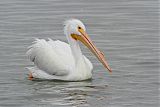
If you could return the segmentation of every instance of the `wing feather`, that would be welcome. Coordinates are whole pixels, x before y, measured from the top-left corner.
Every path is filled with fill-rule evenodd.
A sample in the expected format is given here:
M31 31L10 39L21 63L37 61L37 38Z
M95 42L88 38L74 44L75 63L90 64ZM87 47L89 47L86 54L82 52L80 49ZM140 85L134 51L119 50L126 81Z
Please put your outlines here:
M46 72L47 73L57 75L67 75L72 68L74 64L74 62L70 47L67 43L62 42L58 40L56 41L54 41L50 39L47 41L43 39L36 39L33 43L29 48L27 52L27 55L32 62L40 69Z

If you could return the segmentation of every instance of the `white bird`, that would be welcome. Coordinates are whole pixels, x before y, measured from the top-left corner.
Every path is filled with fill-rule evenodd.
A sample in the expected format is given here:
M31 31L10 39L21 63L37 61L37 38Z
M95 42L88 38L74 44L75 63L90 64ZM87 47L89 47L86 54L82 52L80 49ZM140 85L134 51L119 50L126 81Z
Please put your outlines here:
M80 41L90 49L90 50L98 59L104 66L106 68L111 72L111 70L106 61L102 52L99 51L95 46L89 37L86 32L86 29L84 25L80 20L76 19L70 19L64 23L64 33L66 36L69 44L66 43L58 40L54 41L50 39L47 41L43 39L36 39L33 43L29 48L27 52L27 54L31 61L34 62L35 66L33 67L27 67L30 72L29 77L30 81L34 78L47 79L59 80L70 81L78 81L90 79L92 76L93 65L92 64L89 60L89 59L85 57L82 53L79 45L79 41Z

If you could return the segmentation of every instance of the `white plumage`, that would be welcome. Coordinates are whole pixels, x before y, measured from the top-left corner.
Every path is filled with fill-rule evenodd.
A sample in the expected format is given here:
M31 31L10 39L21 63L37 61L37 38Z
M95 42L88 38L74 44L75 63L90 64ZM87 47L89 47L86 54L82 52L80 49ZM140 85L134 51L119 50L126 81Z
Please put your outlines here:
M52 79L68 81L77 81L89 79L92 77L92 73L93 67L91 62L83 55L81 51L78 43L78 39L84 43L85 40L81 40L81 35L86 35L87 40L88 40L85 45L88 47L87 43L92 43L89 39L86 34L82 33L85 32L85 27L82 22L76 19L72 19L65 22L64 32L67 37L69 44L66 43L58 40L54 41L51 39L46 40L42 39L36 39L33 43L29 48L27 52L27 55L32 62L34 62L35 66L33 67L27 67L27 68L30 72L32 77L34 78L47 79ZM93 51L97 52L96 55L101 55L100 57L103 57L99 50L98 52L96 48L97 47L93 47L93 44L89 44L91 48L94 48L90 51L94 52Z
M33 61L36 66L34 67L27 67L32 74L34 78L48 79L52 79L65 80L72 81L83 80L85 76L80 73L78 75L78 71L76 69L76 64L73 56L71 50L70 46L66 43L58 40L56 41L54 41L50 39L47 41L43 39L36 39L33 45L29 47L29 49L27 52L27 54L31 61ZM78 64L77 63L78 68L80 65L82 68L81 62L82 61L87 64L88 64L90 71L93 69L92 65L89 61L84 55L81 60L80 58L79 60L80 60ZM90 72L86 79L92 78L91 77L91 72ZM75 73L76 73L75 77L73 77ZM82 70L84 69L80 69ZM82 75L79 75L80 74Z

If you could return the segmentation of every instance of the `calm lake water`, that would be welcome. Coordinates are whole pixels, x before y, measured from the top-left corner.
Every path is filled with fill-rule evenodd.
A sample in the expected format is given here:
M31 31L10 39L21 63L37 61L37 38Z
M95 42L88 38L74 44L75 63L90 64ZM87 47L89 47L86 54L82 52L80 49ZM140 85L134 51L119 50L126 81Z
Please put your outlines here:
M158 0L0 0L0 107L158 107L159 98L159 82L158 78L159 70L158 52L159 52L158 15ZM63 34L63 21L70 18L77 18L83 21L86 25L88 33L98 48L104 52L113 71L114 72L110 75L91 53L83 46L81 46L84 54L91 60L94 66L94 70L93 79L89 81L75 82L42 81L41 80L33 81L28 80L27 77L28 72L24 67L34 65L27 58L25 54L27 48L35 38L45 38L43 39L51 38L55 40L58 39L68 42Z

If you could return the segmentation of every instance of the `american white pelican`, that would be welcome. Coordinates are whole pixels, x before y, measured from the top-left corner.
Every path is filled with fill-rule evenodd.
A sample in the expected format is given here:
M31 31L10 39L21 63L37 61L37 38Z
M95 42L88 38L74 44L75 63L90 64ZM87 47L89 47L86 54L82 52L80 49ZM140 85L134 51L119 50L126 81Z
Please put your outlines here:
M69 44L66 43L58 40L54 41L50 39L47 41L43 39L36 39L33 43L29 48L30 49L26 52L31 61L35 63L35 67L27 67L30 72L29 77L29 79L35 78L46 79L51 79L69 81L79 81L89 79L93 76L92 75L93 66L89 59L85 57L82 53L79 45L79 41L80 41L89 48L92 53L93 53L109 72L111 72L111 70L106 61L102 52L99 51L95 46L89 37L86 32L86 29L83 23L79 20L75 19L72 19L65 22L64 30L64 34L66 35Z

